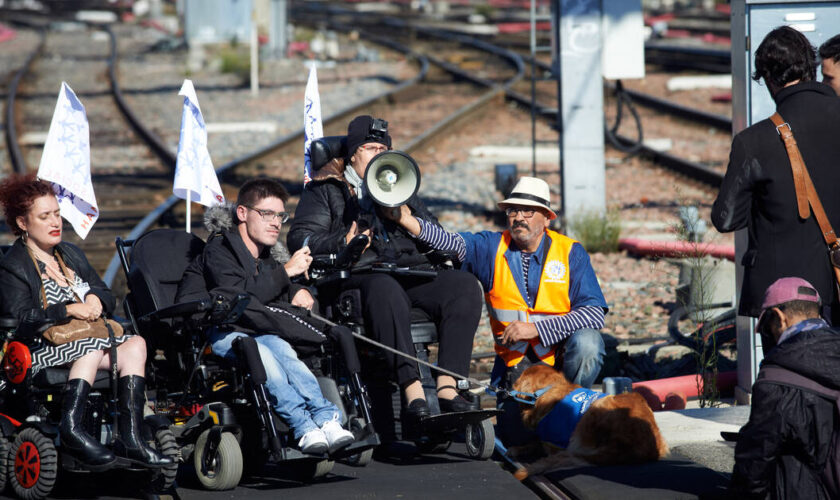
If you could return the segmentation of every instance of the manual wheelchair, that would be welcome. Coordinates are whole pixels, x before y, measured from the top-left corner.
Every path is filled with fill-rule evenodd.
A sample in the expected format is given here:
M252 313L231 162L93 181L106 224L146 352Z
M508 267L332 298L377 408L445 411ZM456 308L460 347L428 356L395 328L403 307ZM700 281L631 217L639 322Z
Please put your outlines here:
M356 442L330 456L305 454L293 447L288 426L278 418L270 405L270 396L265 388L266 376L254 339L246 336L234 342L238 362L233 364L212 354L205 336L208 326L234 322L247 303L247 295L176 304L174 300L180 280L187 266L203 250L204 242L194 235L177 230L159 229L145 234L133 241L117 240L117 247L130 292L124 303L127 316L150 348L147 378L157 412L174 420L171 428L184 460L192 462L199 482L208 489L228 489L238 484L244 468L255 472L268 460L293 470L296 479L310 480L329 473L336 458L360 465L368 463L379 438L372 425L366 391L357 372L347 369L356 353L347 351L347 341L321 345L312 359L302 358L315 372L324 396L341 409L345 425L355 434Z

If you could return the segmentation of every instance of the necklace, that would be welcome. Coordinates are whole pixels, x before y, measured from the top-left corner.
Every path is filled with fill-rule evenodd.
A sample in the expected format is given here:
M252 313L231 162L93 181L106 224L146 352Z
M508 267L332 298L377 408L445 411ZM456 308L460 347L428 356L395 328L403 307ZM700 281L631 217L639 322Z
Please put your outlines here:
M28 245L26 245L30 255L45 266L45 274L54 281L61 287L68 287L70 284L70 279L62 270L53 254L46 252L39 248Z

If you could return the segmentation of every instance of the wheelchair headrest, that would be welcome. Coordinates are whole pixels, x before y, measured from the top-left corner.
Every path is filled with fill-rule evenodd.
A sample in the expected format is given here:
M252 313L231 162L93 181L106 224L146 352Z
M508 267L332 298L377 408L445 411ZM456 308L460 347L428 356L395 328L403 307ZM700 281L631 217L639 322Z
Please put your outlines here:
M310 146L310 156L313 173L321 168L335 158L345 158L347 155L347 136L329 136L317 139L312 142Z
M193 259L203 251L204 242L195 235L174 229L158 229L147 233L135 240L131 253L131 261L129 277L129 283L140 313L144 314L171 305L174 301L178 285L186 269Z

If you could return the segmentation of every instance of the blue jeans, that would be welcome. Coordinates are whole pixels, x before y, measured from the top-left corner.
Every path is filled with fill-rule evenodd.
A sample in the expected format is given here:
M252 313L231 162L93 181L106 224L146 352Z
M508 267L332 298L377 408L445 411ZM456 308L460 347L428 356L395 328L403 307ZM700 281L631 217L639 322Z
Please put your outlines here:
M296 440L306 433L320 427L325 423L339 415L339 410L335 405L323 397L317 380L305 364L299 360L296 353L289 343L274 335L267 334L255 337L261 358L266 370L268 391L275 400L273 404L277 413L293 430ZM241 332L229 332L212 329L208 332L212 352L231 361L235 360L235 353L232 348L233 339L248 335Z
M565 351L563 361L563 372L567 380L587 388L591 387L601 370L605 353L605 345L599 330L585 328L575 331L565 342ZM508 446L523 445L536 438L536 433L524 427L521 418L519 403L512 399L498 401L497 408L503 411L497 419L496 434ZM512 388L514 380L526 368L532 364L527 358L518 365L512 368L514 377L507 377L508 369L502 359L497 356L491 375L491 384L498 387Z

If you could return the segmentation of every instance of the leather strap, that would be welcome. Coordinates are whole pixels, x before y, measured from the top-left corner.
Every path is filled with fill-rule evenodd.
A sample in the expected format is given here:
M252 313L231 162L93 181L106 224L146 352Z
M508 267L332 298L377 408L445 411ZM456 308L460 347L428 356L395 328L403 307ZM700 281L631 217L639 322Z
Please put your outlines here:
M796 142L789 124L784 121L778 112L771 115L771 120L776 127L777 132L783 140L786 150L790 160L793 176L799 214L800 218L807 219L810 214L807 190L805 180L807 173Z
M790 161L793 174L799 214L801 218L806 219L810 216L808 206L809 202L827 245L832 250L840 247L840 243L825 213L815 188L805 165L789 124L784 121L777 111L770 117L774 124L785 145Z

